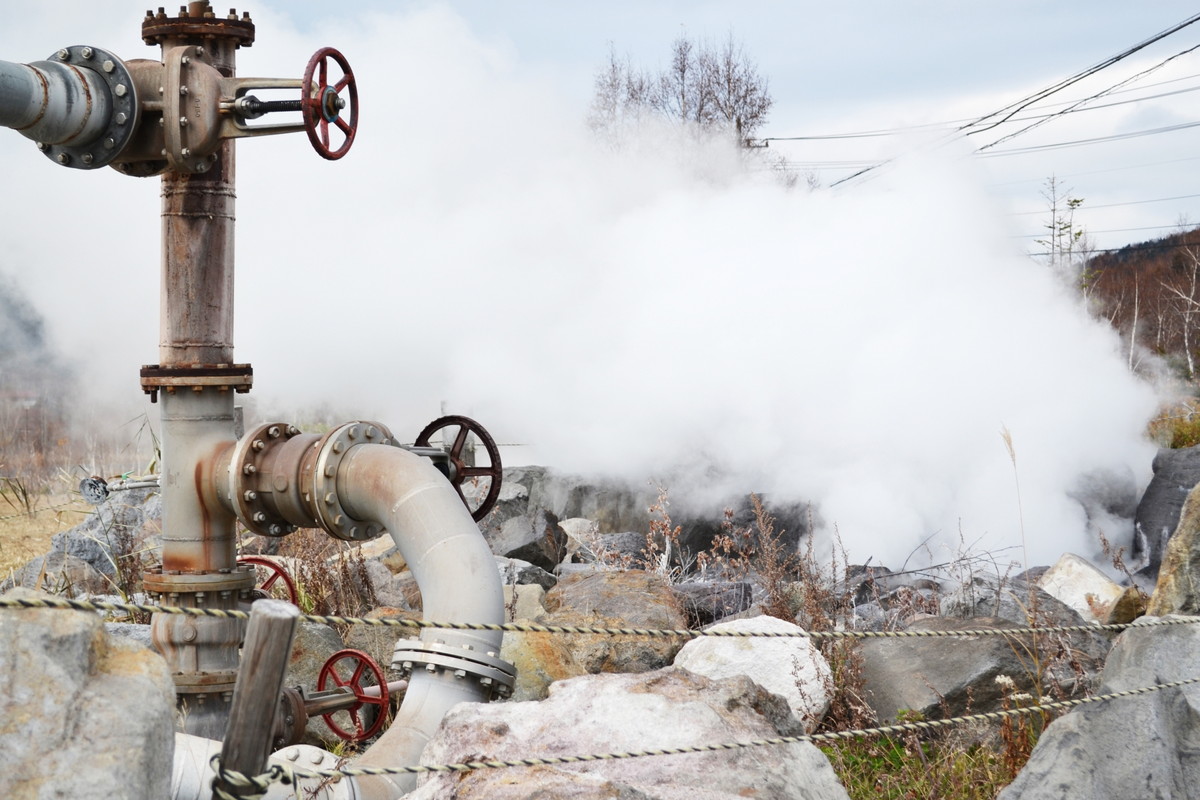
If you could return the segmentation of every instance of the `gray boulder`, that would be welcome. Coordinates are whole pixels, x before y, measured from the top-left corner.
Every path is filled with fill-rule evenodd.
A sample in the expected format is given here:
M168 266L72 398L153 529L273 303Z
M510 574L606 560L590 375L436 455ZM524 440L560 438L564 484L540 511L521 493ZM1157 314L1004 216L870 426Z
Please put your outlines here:
M158 800L169 796L174 744L174 686L163 658L139 645L107 636L100 616L81 610L0 610L0 796L30 798L81 798L110 797L128 800ZM34 598L44 595L16 588L4 596Z
M485 538L494 555L526 561L548 572L553 571L566 554L567 536L558 524L558 517L540 508L528 514L507 519L497 531L485 532Z
M936 641L926 638L889 638L867 639L862 642L863 678L868 702L881 722L896 720L902 711L915 711L925 718L942 718L969 712L974 713L997 709L1008 690L995 679L1006 675L1019 689L1027 691L1039 681L1038 666L1028 637L1009 637L998 635L978 635ZM957 619L944 617L927 617L910 624L909 631L964 630L1013 627L1009 621L996 618Z
M1157 583L1147 611L1150 615L1159 616L1174 613L1195 615L1200 613L1200 490L1193 489L1186 501L1177 527L1167 546L1159 572Z
M1000 800L1127 800L1131 798L1158 798L1176 800L1200 799L1200 762L1195 755L1200 748L1200 686L1192 685L1078 707L1054 722L1043 733L1028 762L1011 785L999 794ZM1130 690L1196 677L1196 666L1200 661L1200 625L1191 624L1128 630L1119 637L1105 666L1100 694Z
M751 583L744 581L707 581L677 585L672 589L687 617L689 627L700 628L720 620L746 611L753 602L753 593Z
M1192 489L1200 482L1200 445L1176 450L1162 448L1153 459L1153 476L1138 505L1135 514L1135 534L1131 554L1142 566L1137 575L1146 589L1153 585L1168 541L1178 524L1184 503Z
M803 730L780 699L743 677L716 681L679 669L669 668L645 674L586 676L554 684L548 699L537 703L461 704L452 709L422 755L422 763L453 763L480 757L509 760L537 756L560 756L707 745L799 734ZM758 748L743 748L685 755L585 762L563 768L551 766L474 772L467 776L437 775L427 779L407 800L496 800L500 798L623 798L627 800L742 800L843 800L848 797L824 755L809 743Z
M283 685L287 687L300 686L307 692L316 691L320 670L331 655L343 648L343 641L337 632L327 625L302 620L297 625L289 661L286 671ZM306 729L306 742L319 745L333 745L341 742L319 715L309 719ZM349 729L351 723L347 714L339 711L335 716L343 728ZM332 688L331 684L325 688Z
M80 524L71 529L54 535L52 539L52 550L71 554L85 561L103 575L116 576L120 557L142 552L142 563L146 565L157 562L157 540L161 533L162 506L161 497L156 490L141 489L114 493Z
M69 553L54 551L28 562L9 579L0 584L0 589L6 590L15 586L72 598L103 593L111 590L113 586L108 579L86 561Z

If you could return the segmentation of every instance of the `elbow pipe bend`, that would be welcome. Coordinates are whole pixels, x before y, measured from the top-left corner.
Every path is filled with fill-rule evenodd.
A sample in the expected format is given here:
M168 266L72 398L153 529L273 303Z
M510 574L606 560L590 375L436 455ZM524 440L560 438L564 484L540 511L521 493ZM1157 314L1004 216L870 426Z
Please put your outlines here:
M428 460L400 448L381 444L361 444L348 449L337 469L337 498L353 519L386 527L411 569L421 593L425 620L500 624L504 622L503 590L494 556L455 489ZM395 720L381 738L355 763L360 766L396 766L416 764L427 742L450 708L460 702L483 702L510 694L515 668L499 658L503 632L423 629L419 642L401 640L397 645L392 667L411 673L409 688ZM369 798L396 798L416 787L416 775L357 778L360 795Z

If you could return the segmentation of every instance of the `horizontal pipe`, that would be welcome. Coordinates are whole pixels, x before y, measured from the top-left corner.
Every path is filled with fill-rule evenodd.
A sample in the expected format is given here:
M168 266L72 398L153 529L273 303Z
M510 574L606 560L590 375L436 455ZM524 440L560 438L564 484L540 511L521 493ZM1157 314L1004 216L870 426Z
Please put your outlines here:
M109 88L103 78L93 70L62 63L42 61L27 65L0 61L0 126L13 128L34 141L46 144L77 146L85 145L99 138L110 124L113 104Z

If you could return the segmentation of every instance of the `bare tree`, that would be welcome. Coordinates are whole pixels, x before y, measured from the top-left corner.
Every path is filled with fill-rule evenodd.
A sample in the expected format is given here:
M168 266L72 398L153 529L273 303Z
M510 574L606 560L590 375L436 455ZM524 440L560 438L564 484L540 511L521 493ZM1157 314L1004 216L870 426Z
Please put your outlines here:
M645 112L650 112L685 125L696 125L703 129L724 129L729 131L741 145L749 145L754 134L765 122L773 103L767 80L758 73L757 67L731 35L721 49L697 43L685 36L678 37L672 45L669 67L656 75L635 70L628 60L620 61L611 45L607 63L597 74L588 123L596 132L611 135L618 132L623 124Z

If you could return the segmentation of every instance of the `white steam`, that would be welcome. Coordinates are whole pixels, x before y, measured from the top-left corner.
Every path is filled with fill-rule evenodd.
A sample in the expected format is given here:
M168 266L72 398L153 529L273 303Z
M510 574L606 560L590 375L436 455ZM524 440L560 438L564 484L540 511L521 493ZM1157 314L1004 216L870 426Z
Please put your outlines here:
M1125 371L1115 335L1094 321L1045 269L1020 256L967 162L946 157L896 164L871 180L834 190L789 189L731 147L659 129L615 152L600 145L583 127L584 107L561 99L504 46L479 41L452 11L436 8L375 18L361 28L321 31L321 42L282 29L283 21L258 13L259 43L239 56L242 75L288 74L320 45L335 43L353 63L363 107L360 137L345 161L319 162L302 136L243 143L239 148L238 360L253 362L262 405L297 408L322 403L389 423L403 439L446 408L478 418L506 447L505 460L645 478L677 475L676 495L757 491L813 503L828 532L835 526L852 558L897 565L926 539L935 559L962 540L993 550L1026 543L1028 564L1047 563L1066 550L1095 552L1079 494L1096 475L1131 492L1147 478L1153 450L1140 433L1156 402L1152 391ZM153 361L157 308L138 305L118 322L121 340L142 339L140 362ZM58 331L64 341L86 342L109 317L83 306ZM113 347L104 365L137 384L127 347ZM157 186L124 178L118 195L156 193ZM45 289L39 305L50 318L60 312ZM60 281L70 281L70 264L54 263ZM1010 431L1015 465L1001 436ZM141 281L157 273L143 263ZM152 233L154 218L136 223Z

